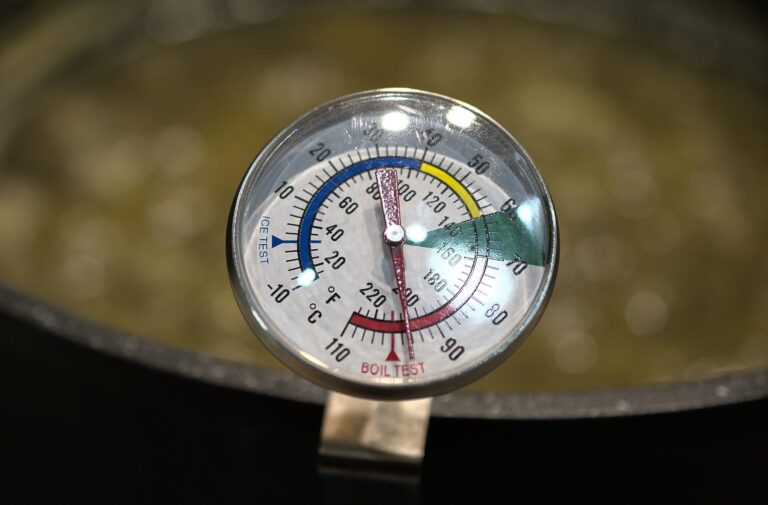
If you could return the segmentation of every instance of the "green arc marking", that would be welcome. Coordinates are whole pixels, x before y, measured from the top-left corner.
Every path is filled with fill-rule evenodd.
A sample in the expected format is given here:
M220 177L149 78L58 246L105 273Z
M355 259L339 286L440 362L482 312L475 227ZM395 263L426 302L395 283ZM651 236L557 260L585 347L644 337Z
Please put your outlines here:
M457 224L436 229L428 232L424 240L417 243L410 240L406 240L406 244L428 248L439 248L447 243L447 247L452 247L459 253L470 256L475 254L475 221L484 219L490 235L491 245L490 259L505 261L525 261L530 265L545 266L549 261L547 250L544 246L544 237L535 233L518 219L510 219L505 212L498 212L463 221ZM479 230L485 229L480 225Z

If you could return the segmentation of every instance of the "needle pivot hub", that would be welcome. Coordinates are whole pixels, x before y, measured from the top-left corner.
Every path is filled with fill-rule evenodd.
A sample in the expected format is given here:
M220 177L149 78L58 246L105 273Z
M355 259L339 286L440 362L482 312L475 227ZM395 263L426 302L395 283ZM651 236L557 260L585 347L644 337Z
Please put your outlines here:
M392 246L402 245L406 240L406 233L404 228L400 225L395 224L391 224L384 230L383 235L384 241L387 245Z

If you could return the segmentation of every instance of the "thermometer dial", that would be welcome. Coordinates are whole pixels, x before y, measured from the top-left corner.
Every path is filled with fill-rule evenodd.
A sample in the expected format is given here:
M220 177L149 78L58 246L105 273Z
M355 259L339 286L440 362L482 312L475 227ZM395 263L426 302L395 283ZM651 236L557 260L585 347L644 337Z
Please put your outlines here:
M508 132L477 109L450 98L414 90L387 89L344 97L315 109L291 124L265 147L250 166L236 196L229 225L228 252L230 275L238 303L252 330L277 357L296 372L328 388L355 395L381 399L398 399L437 395L468 384L499 364L520 345L541 315L554 284L558 250L556 217L548 190L529 156Z

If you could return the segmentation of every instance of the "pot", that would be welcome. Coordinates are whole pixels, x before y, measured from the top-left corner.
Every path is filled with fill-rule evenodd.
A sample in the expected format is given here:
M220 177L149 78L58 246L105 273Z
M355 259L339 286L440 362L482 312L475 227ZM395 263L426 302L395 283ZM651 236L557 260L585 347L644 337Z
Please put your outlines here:
M316 454L325 392L301 378L273 366L257 366L183 348L95 322L62 307L22 293L23 282L11 279L16 288L0 287L0 382L4 399L0 459L4 482L0 495L7 502L77 501L82 502L193 501L316 502L322 487L317 475ZM435 399L424 465L422 493L424 502L496 503L508 499L588 501L593 502L640 499L738 501L759 490L766 468L768 404L768 368L763 365L632 386L614 382L604 386L569 390L499 390L492 387L453 393ZM153 2L83 2L42 4L40 11L17 5L3 8L16 42L8 47L45 48L24 53L36 56L20 66L6 50L0 60L0 73L15 76L0 85L0 148L11 151L19 138L21 119L41 114L57 93L47 94L51 81L77 85L78 79L113 70L146 50L147 38L161 45L190 44L210 33L231 29L234 23L264 23L265 30L296 9L309 26L317 7L302 3L288 9L275 2L231 2L227 7L202 1L182 8L170 1ZM764 33L743 24L750 3L732 7L716 4L698 10L687 2L587 3L582 10L557 1L536 4L460 2L446 5L470 16L518 16L565 31L579 29L602 37L625 33L656 51L671 52L691 66L743 79L757 96L765 96L767 52ZM270 89L305 72L325 72L323 58L294 67L277 65L279 76L266 82L255 102L269 96ZM583 273L595 283L604 282L611 271L587 262ZM195 135L179 129L159 133L168 141L194 142ZM653 329L653 319L629 317L641 337ZM642 213L644 202L628 199L622 213ZM445 10L446 4L410 7L422 15ZM306 89L281 89L281 93L297 93L297 108ZM287 109L269 121L289 120L294 112ZM185 168L169 164L163 173L168 177ZM572 371L590 360L564 363ZM48 298L46 288L28 289ZM62 185L75 172L64 172Z

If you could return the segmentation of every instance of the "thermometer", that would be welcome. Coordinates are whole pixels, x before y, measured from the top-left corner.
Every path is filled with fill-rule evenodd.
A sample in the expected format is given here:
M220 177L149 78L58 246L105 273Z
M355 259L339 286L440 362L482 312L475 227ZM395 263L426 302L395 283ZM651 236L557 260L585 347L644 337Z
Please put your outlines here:
M553 288L558 263L558 236L556 215L548 189L528 153L500 125L472 106L440 95L408 89L382 89L343 97L306 113L271 140L251 164L239 188L231 212L228 237L228 260L231 280L240 309L255 334L289 368L324 387L350 395L387 400L430 397L462 387L492 370L518 348L540 317Z

